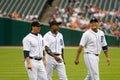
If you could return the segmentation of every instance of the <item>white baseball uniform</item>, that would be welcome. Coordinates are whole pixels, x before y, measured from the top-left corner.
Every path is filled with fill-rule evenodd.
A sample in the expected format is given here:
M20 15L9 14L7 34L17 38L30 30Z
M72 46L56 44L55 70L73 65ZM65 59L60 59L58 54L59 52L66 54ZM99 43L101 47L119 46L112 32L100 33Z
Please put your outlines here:
M64 48L64 43L62 34L58 32L57 35L51 33L51 31L47 32L44 36L44 38L45 46L46 46L50 47L48 48L51 49L52 53L59 54L56 56L59 56L62 60L62 55L61 57L62 52L62 48ZM66 72L64 62L58 63L53 57L48 54L46 54L46 68L48 80L52 80L51 76L52 77L53 70L56 70L58 74L60 80L67 80Z
M84 60L86 65L88 69L88 74L86 78L84 79L87 80L100 80L99 77L99 69L98 65L99 63L99 59L98 55L100 54L101 50L102 47L107 45L103 31L102 31L98 29L98 32L96 33L90 29L91 30L89 30L82 34L84 35L82 37L79 45L82 45L84 48Z
M27 64L25 60L25 66L28 73L29 77L30 80L47 80L47 76L46 72L45 67L42 60L43 56L43 51L44 47L43 40L42 36L40 34L36 35L35 35L31 33L29 33L23 40L23 50L29 51L29 53L30 51L29 56L35 59L30 59L30 62L32 66L32 71L28 69L27 68ZM37 60L34 58L41 58L41 60Z

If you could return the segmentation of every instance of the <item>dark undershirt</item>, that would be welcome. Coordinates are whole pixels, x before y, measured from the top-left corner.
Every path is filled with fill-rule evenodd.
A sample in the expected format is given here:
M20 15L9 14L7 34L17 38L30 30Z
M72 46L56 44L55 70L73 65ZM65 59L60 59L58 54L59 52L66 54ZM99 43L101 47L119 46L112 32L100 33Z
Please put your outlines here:
M38 36L38 33L32 33L31 31L31 34Z

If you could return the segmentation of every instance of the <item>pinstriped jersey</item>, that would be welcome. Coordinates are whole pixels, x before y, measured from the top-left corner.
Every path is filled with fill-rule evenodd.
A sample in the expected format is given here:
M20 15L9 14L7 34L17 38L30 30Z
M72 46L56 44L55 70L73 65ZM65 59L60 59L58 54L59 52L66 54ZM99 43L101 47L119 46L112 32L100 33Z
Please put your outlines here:
M63 47L64 49L64 44L63 35L62 34L58 32L56 35L54 34L50 31L48 32L44 35L44 40L45 46L48 46L54 54L55 53L61 54L63 52L61 51Z
M79 45L82 45L84 48L84 52L89 52L95 54L100 54L101 50L102 47L107 45L105 37L104 32L98 29L97 33L90 29L91 30L89 30L84 33L83 34Z
M37 36L31 33L30 33L25 37L23 39L23 50L31 51L30 52L29 56L30 55L32 57L43 57L43 53L44 45L42 36L39 34Z

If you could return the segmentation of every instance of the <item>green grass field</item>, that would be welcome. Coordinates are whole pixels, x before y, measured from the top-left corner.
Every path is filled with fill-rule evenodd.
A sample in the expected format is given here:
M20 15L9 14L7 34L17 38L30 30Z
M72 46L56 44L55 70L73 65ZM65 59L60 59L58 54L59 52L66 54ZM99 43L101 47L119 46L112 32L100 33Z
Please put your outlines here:
M20 47L0 47L0 80L28 80L28 77L24 66L23 53L22 48ZM109 51L111 58L111 65L109 66L107 65L105 57L102 51L102 54L101 52L100 59L100 76L101 80L120 80L120 48L110 48ZM65 54L66 68L67 72L68 80L84 80L85 76L87 75L87 71L86 67L84 63L83 56L83 51L82 54L80 57L80 61L79 65L75 65L74 62L74 60L76 53L77 48L65 48ZM53 80L59 80L56 72L54 72L53 75Z

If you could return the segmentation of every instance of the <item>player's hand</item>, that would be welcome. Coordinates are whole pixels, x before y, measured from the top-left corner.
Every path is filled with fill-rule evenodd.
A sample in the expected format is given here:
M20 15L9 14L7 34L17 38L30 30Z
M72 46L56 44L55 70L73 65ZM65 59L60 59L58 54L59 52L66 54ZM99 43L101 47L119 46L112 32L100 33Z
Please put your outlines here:
M110 58L109 57L105 60L107 60L107 64L110 65Z
M30 64L29 63L27 68L32 71L32 65Z
M57 62L61 63L62 61L62 59L60 57L56 56L54 57Z
M76 59L74 62L76 65L79 64L79 60Z

